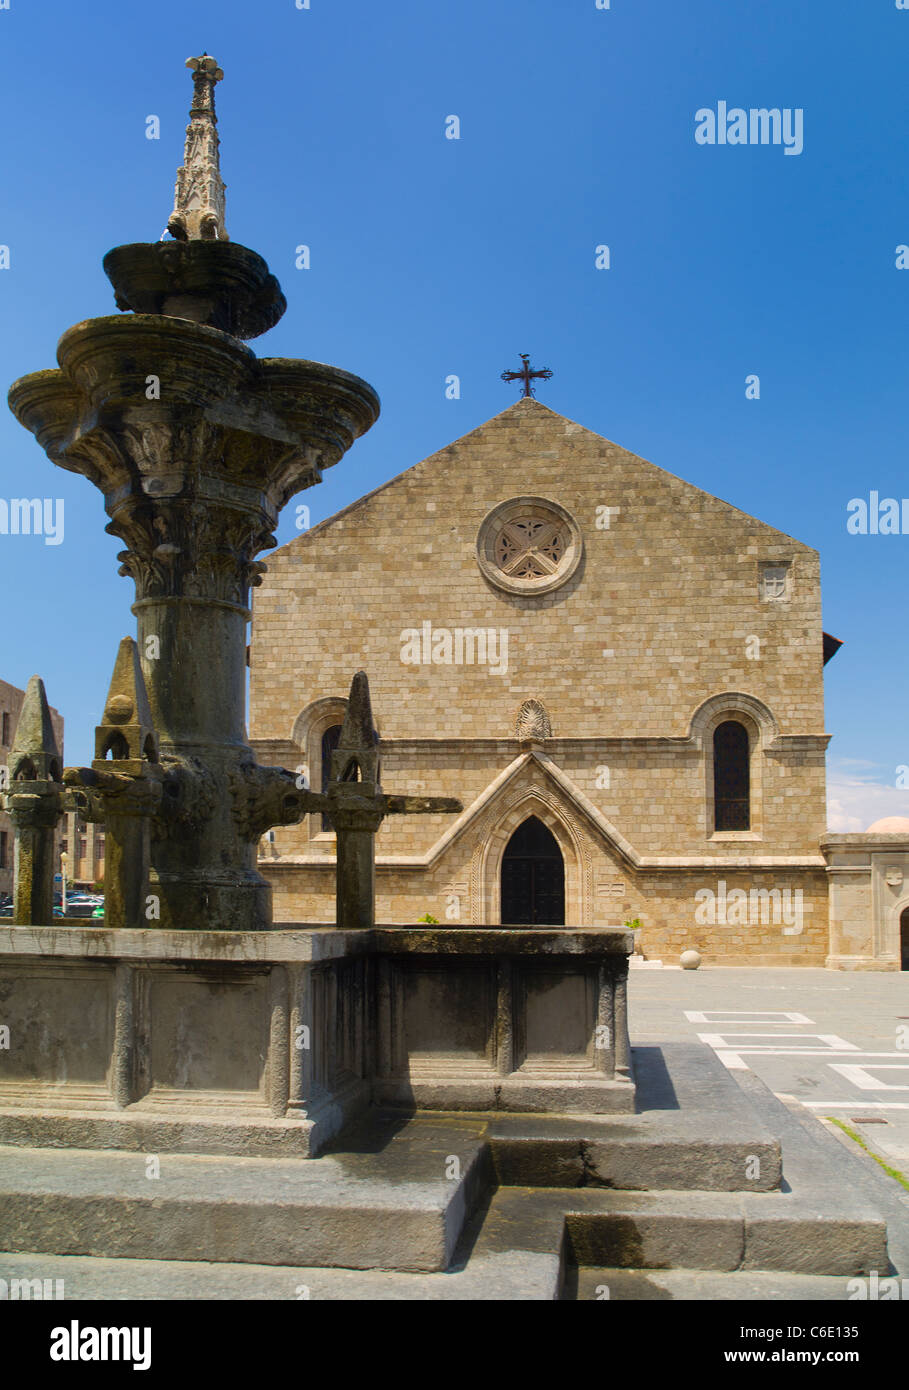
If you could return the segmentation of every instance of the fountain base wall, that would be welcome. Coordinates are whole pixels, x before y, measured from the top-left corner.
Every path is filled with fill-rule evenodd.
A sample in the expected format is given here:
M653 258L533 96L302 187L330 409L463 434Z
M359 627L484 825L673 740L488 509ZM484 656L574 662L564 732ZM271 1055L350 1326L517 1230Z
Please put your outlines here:
M604 1114L635 1110L624 996L632 934L619 928L448 928L378 927L360 932L302 926L256 933L13 926L0 931L0 1021L10 1028L9 1048L0 1052L0 1144L313 1157L370 1103L408 1110L500 1111Z

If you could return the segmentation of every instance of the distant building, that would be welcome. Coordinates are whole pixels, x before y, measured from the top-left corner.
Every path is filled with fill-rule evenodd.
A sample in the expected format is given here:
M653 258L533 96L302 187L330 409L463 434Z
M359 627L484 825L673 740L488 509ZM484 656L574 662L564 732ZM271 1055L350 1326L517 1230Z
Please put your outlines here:
M103 825L84 822L76 812L71 811L66 814L63 824L64 832L60 848L68 853L67 884L89 887L102 880L104 875L105 834Z

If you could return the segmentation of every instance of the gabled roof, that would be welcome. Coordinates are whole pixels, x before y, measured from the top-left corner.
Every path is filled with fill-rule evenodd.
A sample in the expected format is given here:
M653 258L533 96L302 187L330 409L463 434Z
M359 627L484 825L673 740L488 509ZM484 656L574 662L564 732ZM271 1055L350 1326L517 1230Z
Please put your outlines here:
M469 452L472 442L488 444L490 436L499 431L511 436L516 425L524 423L538 429L541 423L551 425L555 438L564 439L566 432L585 435L596 442L603 455L604 466L608 463L610 455L618 455L640 467L642 473L691 494L699 496L714 507L722 508L805 550L810 547L726 501L704 490L555 411L533 398L521 398L510 406L422 460L399 473L304 532L294 537L271 555L269 563L283 551L316 543L325 532L386 492L403 484L407 479L440 467L454 451Z

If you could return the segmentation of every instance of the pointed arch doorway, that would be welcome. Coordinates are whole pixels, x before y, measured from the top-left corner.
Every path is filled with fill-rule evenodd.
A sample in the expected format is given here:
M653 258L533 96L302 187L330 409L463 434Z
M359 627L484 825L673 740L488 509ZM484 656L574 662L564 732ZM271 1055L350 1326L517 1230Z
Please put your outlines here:
M902 911L900 918L900 966L902 971L909 971L909 906Z
M535 816L529 816L514 832L504 852L501 869L501 921L503 925L565 925L565 871L563 857L557 841L551 831Z

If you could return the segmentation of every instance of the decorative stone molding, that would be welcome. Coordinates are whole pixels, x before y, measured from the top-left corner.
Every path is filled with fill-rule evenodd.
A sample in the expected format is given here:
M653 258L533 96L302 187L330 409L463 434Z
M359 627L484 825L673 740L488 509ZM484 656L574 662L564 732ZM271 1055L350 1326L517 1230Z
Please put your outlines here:
M311 737L317 732L320 738L324 730L335 724L342 724L347 707L347 697L329 696L312 702L299 713L294 721L290 736L291 740L304 755L308 753Z
M580 528L569 512L558 503L538 497L521 496L499 504L488 513L481 525L477 539L477 559L480 570L490 583L507 593L530 596L551 592L566 583L576 571L584 550Z
M760 735L762 747L774 743L780 737L780 730L774 715L767 705L755 697L741 692L731 691L716 694L703 701L693 713L689 722L688 736L704 749L716 726L725 719L735 719L743 716L753 724Z
M542 702L532 698L522 704L517 716L515 728L515 737L522 742L549 740L552 736L552 728L548 713Z

